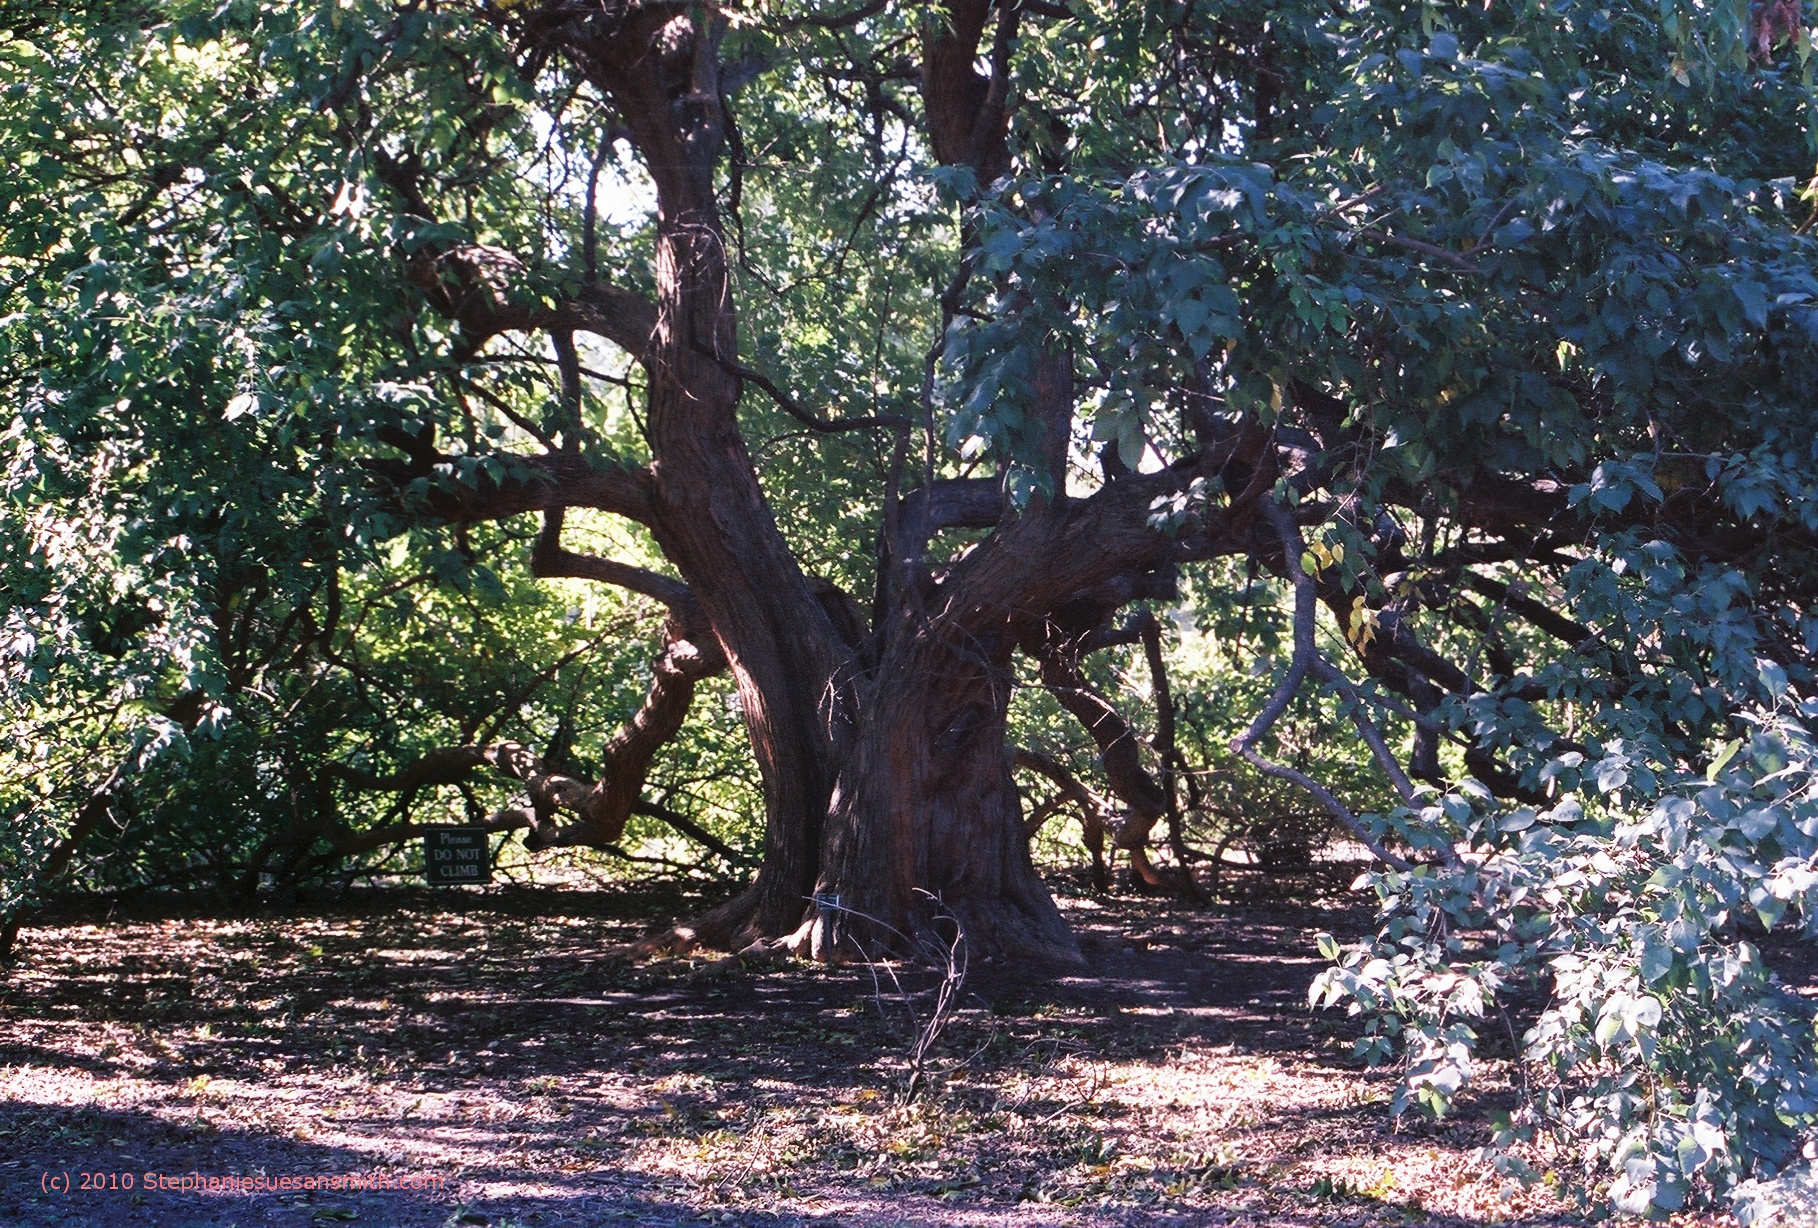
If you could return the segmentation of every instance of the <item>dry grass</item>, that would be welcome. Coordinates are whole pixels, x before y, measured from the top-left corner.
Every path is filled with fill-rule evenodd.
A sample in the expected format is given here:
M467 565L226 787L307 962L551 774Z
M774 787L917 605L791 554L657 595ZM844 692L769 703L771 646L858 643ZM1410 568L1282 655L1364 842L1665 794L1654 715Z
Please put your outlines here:
M615 952L643 926L637 909L607 895L503 890L486 895L382 894L278 918L151 920L42 928L25 935L25 957L0 988L0 1225L516 1224L1129 1225L1532 1225L1580 1222L1545 1190L1506 1188L1471 1162L1496 1074L1454 1123L1397 1127L1387 1114L1387 1078L1353 1068L1345 1022L1306 1011L1314 929L1355 929L1357 916L1309 907L1208 914L1145 901L1067 903L1087 942L1089 969L1054 982L975 964L963 1010L940 1043L944 1079L912 1104L900 1099L906 1039L863 969L740 968L694 960L628 965ZM238 1174L384 1173L442 1177L441 1191L206 1193L44 1191L46 1172Z

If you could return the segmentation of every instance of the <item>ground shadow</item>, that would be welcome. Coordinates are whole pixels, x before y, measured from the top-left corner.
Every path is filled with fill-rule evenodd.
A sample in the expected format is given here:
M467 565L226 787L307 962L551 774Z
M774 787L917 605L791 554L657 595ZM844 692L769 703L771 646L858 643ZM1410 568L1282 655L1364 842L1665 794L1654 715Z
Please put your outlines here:
M906 1001L929 985L926 972L876 980L864 966L824 969L685 961L627 963L622 950L649 925L651 910L603 897L535 901L519 893L365 898L239 919L139 915L108 926L48 925L27 933L26 957L0 985L0 1132L11 1158L0 1169L0 1225L326 1224L552 1226L623 1223L1011 1225L1517 1223L1572 1222L1544 1200L1496 1203L1455 1190L1485 1126L1470 1114L1440 1129L1397 1133L1385 1112L1386 1082L1349 1062L1350 1025L1306 1008L1317 930L1359 935L1369 918L1355 910L1255 903L1239 913L1152 900L1065 900L1088 963L1063 975L977 964L959 1013L937 1047L935 1091L903 1104ZM145 1171L245 1177L380 1173L441 1180L440 1188L235 1194L145 1191ZM60 1173L138 1173L136 1190L51 1192L42 1178Z

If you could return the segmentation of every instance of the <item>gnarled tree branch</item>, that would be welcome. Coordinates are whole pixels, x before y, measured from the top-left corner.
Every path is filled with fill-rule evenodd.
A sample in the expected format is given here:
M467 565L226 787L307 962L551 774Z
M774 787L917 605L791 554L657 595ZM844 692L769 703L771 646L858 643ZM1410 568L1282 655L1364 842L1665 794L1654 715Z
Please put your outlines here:
M1330 667L1320 659L1315 640L1317 606L1319 598L1316 585L1300 565L1303 544L1298 526L1286 510L1272 500L1263 503L1262 512L1276 530L1284 556L1284 566L1294 591L1293 648L1289 670L1268 701L1244 731L1230 743L1232 751L1266 775L1294 784L1311 794L1374 856L1399 870L1413 869L1413 863L1387 849L1366 829L1354 813L1323 784L1296 769L1269 760L1256 749L1256 743L1264 737L1285 712L1316 663ZM1354 703L1353 719L1361 725L1368 722ZM1396 774L1405 782L1398 765Z
M532 575L544 578L578 578L615 585L653 598L697 623L704 620L691 589L683 582L637 566L568 550L561 545L560 538L566 509L557 505L544 512L544 525L531 554Z
M1110 878L1105 859L1105 839L1107 823L1115 812L1111 802L1088 788L1054 758L1033 750L1019 747L1013 751L1014 766L1040 774L1058 787L1058 793L1048 802L1032 810L1025 821L1025 835L1032 839L1050 815L1062 804L1071 803L1080 810L1083 836L1093 863L1093 879L1096 890L1105 891L1110 888Z

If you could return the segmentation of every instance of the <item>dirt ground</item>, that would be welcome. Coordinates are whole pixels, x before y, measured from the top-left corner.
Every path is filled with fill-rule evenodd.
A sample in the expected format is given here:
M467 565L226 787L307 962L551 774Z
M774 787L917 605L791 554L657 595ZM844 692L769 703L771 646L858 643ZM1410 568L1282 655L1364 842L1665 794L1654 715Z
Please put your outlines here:
M1357 1069L1345 1019L1307 1010L1315 931L1361 932L1365 914L1305 904L1202 910L1149 900L1062 900L1087 949L1088 967L1059 979L974 963L959 1013L935 1047L936 1086L905 1103L909 1003L929 1004L927 973L876 986L867 968L747 967L704 959L629 963L621 952L660 909L694 902L508 887L483 891L381 891L246 919L118 917L109 925L49 923L22 936L23 958L0 982L0 1226L157 1225L546 1226L692 1224L803 1226L1321 1225L1541 1225L1585 1222L1546 1190L1506 1187L1471 1160L1498 1089L1495 1069L1457 1119L1438 1126L1391 1121L1388 1076ZM167 1184L296 1179L292 1189L147 1189L148 1175Z

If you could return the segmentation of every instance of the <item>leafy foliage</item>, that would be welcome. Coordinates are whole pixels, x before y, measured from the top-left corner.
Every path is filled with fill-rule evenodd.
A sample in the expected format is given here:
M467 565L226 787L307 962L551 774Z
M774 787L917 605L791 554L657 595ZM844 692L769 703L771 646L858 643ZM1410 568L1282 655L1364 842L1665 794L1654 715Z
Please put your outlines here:
M1164 814L1180 871L1213 846L1322 826L1386 851L1380 939L1336 959L1314 994L1365 1019L1361 1056L1406 1064L1398 1110L1445 1111L1467 1081L1485 1022L1543 993L1518 1042L1527 1095L1500 1143L1552 1137L1626 1210L1668 1210L1780 1169L1818 1122L1811 1005L1774 979L1774 951L1818 935L1818 812L1812 799L1818 462L1809 392L1818 378L1818 239L1812 238L1810 37L1798 5L1074 4L980 7L997 21L978 113L1000 85L1003 155L940 153L933 76L916 60L959 27L896 5L847 15L678 9L662 26L714 56L716 89L668 100L718 114L706 192L726 220L698 223L728 272L723 321L739 352L682 354L741 387L736 440L789 552L852 624L854 672L874 667L899 599L889 567L912 555L918 618L992 565L1014 529L1082 508L1055 553L1131 549L1143 582L1028 597L1009 738L1052 768L1053 795L1140 851ZM609 743L675 660L741 655L733 628L689 626L675 527L596 516L522 492L665 473L652 417L673 371L597 320L639 302L673 335L683 277L648 252L678 233L653 196L665 174L547 4L230 3L7 13L0 118L0 370L7 402L0 550L0 917L65 888L205 887L238 893L406 866L398 844L423 821L505 814L530 787L484 777L394 783L447 747L522 742L564 777L602 774ZM740 714L765 697L735 658L736 690L703 665L690 722L643 778L630 840L657 846L656 818L691 820L723 863L765 839ZM639 575L645 598L524 571L542 541L523 512ZM953 516L904 549L905 508L986 486L990 515ZM1156 710L1087 724L1078 709L1122 689ZM847 676L808 679L814 712ZM1166 671L1146 652L1169 625Z

